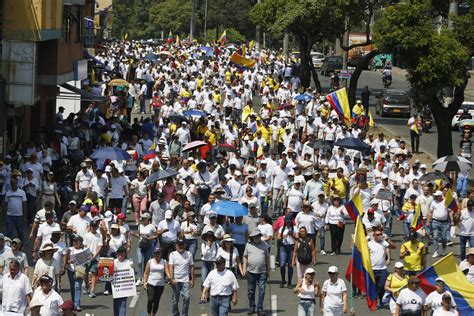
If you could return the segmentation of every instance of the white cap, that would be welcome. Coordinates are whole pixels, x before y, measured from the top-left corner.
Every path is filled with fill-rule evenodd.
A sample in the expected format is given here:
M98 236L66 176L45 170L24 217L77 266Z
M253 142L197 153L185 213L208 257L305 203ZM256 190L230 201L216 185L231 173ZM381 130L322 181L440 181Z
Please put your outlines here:
M422 168L427 169L427 165L425 164L421 164L420 167L420 169L424 169Z
M402 262L398 261L395 263L395 268L404 268L404 264Z
M443 195L442 191L438 190L432 195L435 196L443 196Z
M105 212L104 216L106 221L111 221L113 217L112 215L114 214L112 212L108 210L108 211Z
M247 134L244 138L244 140L249 140L250 139L248 135Z
M435 282L439 281L443 281L441 282L445 283L445 280L441 277L437 277L435 280Z
M415 164L419 164L422 162L418 159L416 159L414 163Z
M334 266L330 266L328 269L328 273L337 273L338 271L338 267Z
M379 204L380 201L378 201L380 200L375 198L371 200L370 203L371 205L375 204Z
M171 210L167 210L165 213L165 219L171 219L173 216L173 214Z
M315 270L312 268L308 268L306 269L304 274L307 275L305 274L310 274L315 273Z
M384 174L382 174L381 179L388 179L388 175Z
M112 170L111 166L108 165L107 167L106 165L105 172L111 172L111 168Z

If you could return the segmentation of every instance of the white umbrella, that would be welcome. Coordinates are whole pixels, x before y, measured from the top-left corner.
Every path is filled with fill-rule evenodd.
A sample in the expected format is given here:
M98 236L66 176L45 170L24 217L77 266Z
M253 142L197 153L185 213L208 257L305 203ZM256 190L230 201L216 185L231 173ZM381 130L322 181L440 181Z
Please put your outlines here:
M472 167L472 162L465 158L459 156L453 155L449 155L436 160L432 165L434 170L443 172L450 171L454 171L461 172L470 170Z

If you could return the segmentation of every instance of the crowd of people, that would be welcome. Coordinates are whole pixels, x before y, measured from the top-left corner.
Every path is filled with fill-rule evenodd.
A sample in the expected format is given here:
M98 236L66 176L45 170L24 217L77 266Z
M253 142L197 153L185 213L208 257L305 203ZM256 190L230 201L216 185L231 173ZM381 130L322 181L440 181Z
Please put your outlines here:
M427 296L419 289L416 275L425 268L428 252L432 257L445 256L448 247L459 238L461 269L474 285L474 190L463 187L457 191L456 177L449 173L444 180L422 181L429 168L418 160L398 135L390 139L381 132L374 135L355 120L351 123L340 117L322 93L300 86L297 64L270 50L214 46L205 48L193 43L150 43L129 41L112 43L96 59L104 68L95 75L97 82L91 82L92 92L108 97L107 107L93 104L65 118L63 106L57 113L54 129L41 131L26 147L10 145L10 152L0 164L0 185L7 231L0 235L0 267L2 274L2 311L22 315L29 309L32 315L59 315L82 311L81 295L95 298L102 286L98 277L98 258L107 257L135 268L136 285L147 291L147 315L160 314L160 299L166 287L171 287L173 315L188 315L191 303L210 304L211 315L227 315L232 306L247 296L249 314L264 314L265 288L272 267L271 256L275 254L280 273L280 288L290 288L298 298L298 315L315 315L319 306L323 315L341 315L349 311L349 296L364 297L358 288L351 289L338 274L347 265L329 266L327 277L316 267L320 256L340 256L353 245L345 237L346 226L351 220L345 206L357 194L362 200L362 222L366 231L377 289L379 309L389 305L391 315L426 315L430 309L434 315L457 315L455 303L442 278L436 280L437 290ZM249 215L232 217L219 214L213 207L223 200L245 205ZM112 148L128 152L130 159L90 159L94 152ZM350 137L362 140L369 149L362 151L335 146L336 141ZM236 48L244 57L257 61L254 67L246 68L228 61ZM113 298L114 315L126 315L126 298ZM72 258L86 248L92 253L90 261L79 265ZM459 203L459 210L447 208L444 201L449 191ZM396 242L391 230L395 224L403 227L403 243ZM420 206L424 226L415 231L411 225ZM189 290L195 286L201 286L201 296L191 298ZM112 282L105 282L102 295L112 295ZM356 117L366 115L362 102L358 100ZM172 170L176 171L155 181L149 181L153 176ZM238 287L247 279L246 296ZM64 286L63 274L67 276L69 286ZM196 268L200 269L201 279L196 278Z

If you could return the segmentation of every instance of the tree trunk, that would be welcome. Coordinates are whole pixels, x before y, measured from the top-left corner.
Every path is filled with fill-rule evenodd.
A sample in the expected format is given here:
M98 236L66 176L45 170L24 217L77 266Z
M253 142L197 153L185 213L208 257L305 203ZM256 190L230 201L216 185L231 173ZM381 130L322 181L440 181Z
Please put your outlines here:
M350 108L352 109L355 103L356 99L356 94L357 90L358 80L363 70L367 68L370 61L373 58L379 53L377 52L379 51L375 50L368 53L360 60L359 61L351 77L351 78L348 90L348 97Z
M310 49L311 47L305 37L301 36L297 36L298 42L298 44L300 52L300 70L299 77L301 81L302 86L306 88L310 87L311 81L311 71L309 61L311 57L310 54Z
M310 65L310 69L315 86L317 92L321 93L322 91L321 83L320 83L318 75L316 70L312 61L312 60L311 56L309 59Z
M451 127L451 123L453 118L461 106L464 101L464 91L467 84L467 75L465 81L463 85L455 89L453 101L449 105L448 107L444 107L438 98L434 97L432 101L429 105L436 123L438 135L438 139L437 156L439 158L449 155L453 155L452 134Z

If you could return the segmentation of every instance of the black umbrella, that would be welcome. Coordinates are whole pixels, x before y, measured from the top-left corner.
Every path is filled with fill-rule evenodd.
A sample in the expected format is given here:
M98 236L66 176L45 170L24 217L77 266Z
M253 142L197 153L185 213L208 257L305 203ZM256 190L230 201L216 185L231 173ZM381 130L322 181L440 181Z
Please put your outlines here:
M348 137L346 138L340 139L336 141L335 146L337 146L342 147L347 149L351 149L364 152L369 150L369 146L364 142L361 139L352 137Z
M434 181L440 179L445 180L449 180L447 176L443 173L438 171L433 171L435 172L432 172L425 174L419 178L419 181L424 182L429 182Z
M171 114L173 115L169 115L168 118L170 122L179 123L183 122L184 121L188 122L188 118L183 115L175 114Z
M208 61L212 59L212 58L211 56L203 55L202 56L198 56L197 59L199 60Z
M319 148L321 150L332 150L332 148L331 143L325 140L317 140L313 145L312 147L315 148Z
M470 170L472 167L472 162L466 158L454 155L449 155L439 159L432 164L434 170L443 172L450 171L454 171L461 172Z
M176 170L172 169L166 169L164 170L160 170L156 172L155 172L148 176L145 182L145 185L147 185L164 179L176 176L178 173Z

